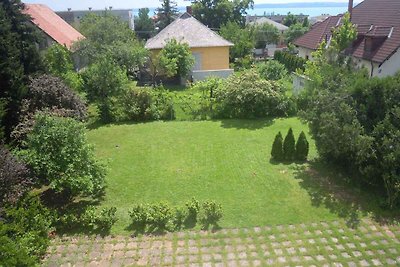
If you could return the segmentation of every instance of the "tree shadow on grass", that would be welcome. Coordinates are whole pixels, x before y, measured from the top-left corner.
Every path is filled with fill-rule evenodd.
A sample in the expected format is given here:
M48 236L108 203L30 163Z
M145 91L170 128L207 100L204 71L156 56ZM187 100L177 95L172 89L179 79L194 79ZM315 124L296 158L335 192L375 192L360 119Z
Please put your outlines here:
M274 119L268 118L270 119L228 119L220 120L221 122L221 127L231 129L229 128L242 129L255 130L265 128L263 127L268 127L274 124Z
M383 209L380 205L384 197L383 193L376 189L367 186L361 182L357 183L349 176L343 174L344 172L318 161L313 161L306 165L293 165L295 178L299 180L299 185L307 191L312 201L312 205L318 207L323 206L329 209L332 213L336 214L340 217L345 219L348 227L355 228L360 224L361 216L369 214L377 222L383 224L390 224L398 222L400 218L399 214L393 211Z

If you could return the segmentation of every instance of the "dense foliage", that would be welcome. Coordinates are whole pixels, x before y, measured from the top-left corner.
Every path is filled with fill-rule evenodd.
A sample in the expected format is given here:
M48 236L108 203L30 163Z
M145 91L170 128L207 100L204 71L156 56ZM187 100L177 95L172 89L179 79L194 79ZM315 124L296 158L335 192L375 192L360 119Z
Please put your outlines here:
M275 137L272 147L271 154L272 159L276 161L280 161L284 159L283 150L283 137L280 131Z
M47 71L50 74L60 78L64 81L65 84L76 91L82 91L82 80L80 76L74 69L74 65L71 52L64 46L58 44L54 44L45 51L44 56L44 64Z
M50 242L48 235L51 230L50 226L52 222L52 216L49 210L42 205L38 197L33 195L28 195L12 206L6 206L0 215L0 266L36 266L44 255Z
M156 13L157 11L157 18L156 25L159 31L160 31L170 24L177 17L179 12L178 11L177 4L175 0L160 0L161 4L161 7L157 8Z
M238 74L235 74L229 77L214 93L215 101L215 111L217 116L227 118L253 118L271 116L283 116L292 112L291 102L285 95L283 88L277 83L273 81L268 81L260 77L256 70L252 69Z
M116 64L110 57L103 57L93 64L82 74L86 92L90 101L96 102L100 112L100 119L104 122L110 122L116 120L113 111L115 107L116 98L124 94L128 80L126 74L123 69Z
M264 62L257 65L257 69L261 77L268 80L279 80L287 76L287 71L285 66L279 62L275 60L271 60Z
M18 159L11 154L11 152L2 145L0 145L0 206L4 206L5 203L16 203L20 197L24 195L30 188L33 182L30 176L30 173L26 165L18 160ZM1 207L0 210L1 213Z
M255 1L251 0L237 0L233 1L227 0L196 0L192 1L193 13L194 17L204 24L213 29L218 29L229 22L233 22L238 24L244 26L245 22L245 15L247 14L247 10L253 7Z
M100 193L104 187L104 181L105 171L102 165L95 159L93 149L87 142L84 125L70 118L53 117L39 113L35 118L36 122L32 131L28 136L26 143L27 149L21 152L21 155L25 161L32 169L39 180L39 185L44 185L49 186L57 192L63 193L68 198L80 195L95 195Z
M295 23L297 24L292 24L287 31L285 31L284 37L287 44L293 43L296 39L303 35L307 32L309 31L309 26L304 26L304 25L300 23Z
M273 44L277 44L280 38L280 33L278 29L274 25L267 23L263 23L265 24L257 25L255 26L254 31L255 44L255 48L262 49L266 48L266 45Z
M135 121L163 120L173 120L175 117L175 113L173 105L172 100L167 91L162 88L146 89L134 88L127 91L121 100L122 104L123 113L122 120Z
M309 151L309 143L304 132L302 131L300 134L296 143L295 158L296 160L303 161L307 160L308 155Z
M40 43L40 37L36 28L30 21L29 17L21 13L24 7L20 0L0 1L0 89L0 101L4 107L2 112L4 113L0 118L0 128L4 129L6 137L9 137L13 127L18 123L18 115L20 103L26 89L26 77L40 69L41 69L40 57L35 43Z
M139 16L135 17L134 29L138 37L145 40L151 38L155 30L155 25L152 19L150 18L149 13L150 12L149 8L143 8L139 9L138 15Z
M278 51L276 51L274 55L274 59L284 65L289 72L293 72L299 69L304 71L305 67L306 60L302 58L292 54L288 52Z
M134 32L130 29L128 24L117 17L106 11L101 16L94 13L90 13L83 17L80 23L79 30L86 38L76 44L78 54L82 57L87 59L89 64L94 63L107 57L117 64L121 68L125 70L127 75L134 75L135 71L146 62L147 51L137 39Z

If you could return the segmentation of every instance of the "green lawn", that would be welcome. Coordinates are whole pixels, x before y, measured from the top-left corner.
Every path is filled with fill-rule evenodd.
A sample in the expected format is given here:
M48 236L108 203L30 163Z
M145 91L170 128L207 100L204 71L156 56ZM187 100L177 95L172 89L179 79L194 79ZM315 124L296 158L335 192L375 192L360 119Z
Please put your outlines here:
M294 173L299 166L295 164L270 164L270 148L276 133L281 130L285 135L289 127L293 128L296 138L301 130L307 131L307 127L296 118L273 120L264 120L249 121L243 120L206 121L196 122L157 122L141 124L112 125L90 130L88 134L90 142L95 145L96 153L107 162L109 169L107 180L108 187L102 206L117 206L119 219L112 232L122 234L129 223L128 211L135 203L142 202L169 201L169 203L182 205L193 196L200 200L212 199L223 204L224 216L221 227L248 227L262 225L296 223L336 219L339 217L324 207L313 205L307 190L301 185L302 179L296 179ZM311 142L311 158L316 156L314 144Z

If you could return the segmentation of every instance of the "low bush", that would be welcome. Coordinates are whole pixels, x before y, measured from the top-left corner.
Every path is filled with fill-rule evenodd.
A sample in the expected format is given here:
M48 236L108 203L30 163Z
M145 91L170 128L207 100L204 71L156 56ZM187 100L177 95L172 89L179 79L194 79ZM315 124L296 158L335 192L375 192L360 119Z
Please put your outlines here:
M33 195L27 195L19 200L15 205L7 205L1 210L0 217L0 266L33 266L39 264L40 260L45 254L48 246L50 242L49 237L53 220L53 216L48 209L43 206L37 196Z
M167 91L162 88L151 89L149 88L144 89L134 88L126 92L122 98L122 120L137 121L164 120L171 120L175 119L175 112L173 106L172 99L169 95Z
M134 228L144 230L149 221L149 217L150 217L148 205L140 204L136 204L129 213L129 215L131 219L132 225Z
M203 211L202 215L201 220L203 227L203 229L208 229L209 226L212 225L217 228L219 220L221 219L223 214L221 205L216 203L215 201L207 201L203 203L202 208L203 206Z
M274 59L284 65L289 72L294 72L298 69L299 69L303 71L305 70L305 65L307 61L304 59L288 52L277 50L274 55Z
M188 211L188 214L187 221L193 222L195 224L197 221L198 215L200 211L200 205L199 201L194 198L190 199L192 200L186 202L186 204L185 204Z
M283 138L281 132L279 132L276 136L272 147L271 154L273 160L279 161L283 160L284 157L283 152Z
M173 225L176 231L182 229L183 225L184 225L186 220L188 216L188 210L184 207L176 207L175 210L175 215L173 221Z
M279 80L287 76L288 73L285 66L279 62L275 60L269 60L269 61L261 63L257 65L257 69L261 77L268 80Z
M254 118L272 116L284 116L287 114L288 106L288 99L285 95L284 89L277 83L273 81L268 81L260 77L256 70L252 69L231 76L217 89L214 95L215 99L215 109L217 117L230 118Z
M150 205L148 222L150 226L157 230L162 232L165 230L171 230L171 226L173 222L174 213L172 208L170 207L168 203L162 202Z

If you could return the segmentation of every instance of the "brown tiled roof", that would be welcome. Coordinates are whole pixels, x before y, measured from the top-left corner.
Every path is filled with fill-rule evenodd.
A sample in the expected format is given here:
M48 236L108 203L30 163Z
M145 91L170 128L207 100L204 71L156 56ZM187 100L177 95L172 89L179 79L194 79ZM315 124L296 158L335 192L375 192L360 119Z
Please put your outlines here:
M311 30L302 36L295 40L294 44L297 46L308 48L313 50L317 49L319 45L324 39L328 41L332 34L332 28L336 27L341 22L341 15L337 16L333 16L329 17L323 21L318 23L313 26Z
M378 63L382 63L395 53L400 48L400 0L366 0L353 8L352 18L352 22L357 25L358 31L358 38L346 52L358 58L361 58L373 61ZM318 31L314 28L294 42L296 45L312 49L316 49L322 38L321 31ZM376 43L372 50L366 52L365 47L365 40L368 38L372 38Z
M44 32L58 43L65 46L70 49L73 43L74 42L85 37L66 22L47 6L42 4L25 4L25 8L24 13L27 14L32 18L32 22Z
M229 42L207 27L200 22L189 14L185 13L175 20L154 37L148 40L145 46L148 49L162 49L168 41L174 38L178 41L186 43L191 47L216 47L233 46L233 43Z

